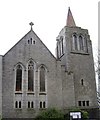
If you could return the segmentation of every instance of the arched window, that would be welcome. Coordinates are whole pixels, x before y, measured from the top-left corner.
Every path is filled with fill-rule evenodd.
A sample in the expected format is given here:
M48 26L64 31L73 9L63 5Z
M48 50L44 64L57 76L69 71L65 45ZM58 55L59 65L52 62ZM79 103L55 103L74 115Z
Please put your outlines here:
M28 40L28 45L30 42L30 40Z
M15 104L15 108L18 108L18 101L16 101Z
M80 50L84 50L83 39L83 38L80 34L79 38L79 42Z
M75 33L73 36L73 50L78 50L77 39L77 37Z
M22 89L22 69L21 65L18 65L16 69L16 91L21 91Z
M21 101L19 101L19 108L21 108Z
M81 101L78 101L78 105L81 106Z
M45 108L45 102L43 102L43 108Z
M87 39L86 36L84 40L85 46L85 52L88 53L88 46Z
M33 41L31 37L30 39L31 45L33 42Z
M28 91L34 91L34 65L33 61L30 61L28 65Z
M89 106L89 101L86 101L87 106Z
M63 37L61 35L60 40L60 48L61 54L62 56L64 52L63 43Z
M82 101L83 105L84 107L85 105L85 101Z
M40 108L42 108L42 102L40 102Z
M31 104L31 108L34 108L34 102L32 100Z
M40 92L45 92L45 70L44 66L41 66L40 71Z
M28 101L28 108L30 108L30 101Z
M58 55L60 59L61 56L61 48L60 43L59 41L57 47L58 45Z

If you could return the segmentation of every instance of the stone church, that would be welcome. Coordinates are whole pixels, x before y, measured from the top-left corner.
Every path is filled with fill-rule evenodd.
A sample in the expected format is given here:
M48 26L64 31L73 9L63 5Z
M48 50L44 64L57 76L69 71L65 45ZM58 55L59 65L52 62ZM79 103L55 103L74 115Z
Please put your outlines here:
M56 57L52 54L46 46L37 35L32 28L33 23L31 21L31 30L19 41L4 55L0 55L0 112L3 118L34 118L37 114L39 110L53 107L60 109L65 110L77 107L81 109L94 109L94 110L98 107L97 103L96 88L94 65L92 49L92 43L87 29L85 29L76 26L74 19L71 12L69 7L66 24L59 33L56 39Z

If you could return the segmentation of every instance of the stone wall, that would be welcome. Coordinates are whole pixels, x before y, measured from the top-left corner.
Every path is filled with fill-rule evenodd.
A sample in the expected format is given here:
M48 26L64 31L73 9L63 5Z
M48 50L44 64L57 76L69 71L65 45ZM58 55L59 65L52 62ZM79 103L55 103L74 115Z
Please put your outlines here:
M3 68L4 68L3 75L3 118L32 118L36 116L37 112L39 109L39 104L40 100L46 100L46 107L56 107L61 108L62 106L62 91L61 70L60 61L56 61L56 59L50 52L42 42L33 31L30 31L27 35L22 38L9 52L4 55ZM33 95L32 93L30 94L28 93L26 83L27 85L27 66L28 62L31 58L35 63L35 91ZM23 67L23 89L21 93L16 93L15 88L14 90L15 82L15 68L17 64L19 64L20 63ZM39 68L42 64L43 65L46 67L47 71L46 75L47 83L47 91L44 93L40 94L39 91L39 83L38 85L39 79ZM28 109L27 106L27 99L30 100L35 100L35 108L33 109ZM14 108L14 104L16 100L21 100L22 102L22 109L16 109ZM31 39L36 42L32 43L34 44L29 44L28 40L29 40Z

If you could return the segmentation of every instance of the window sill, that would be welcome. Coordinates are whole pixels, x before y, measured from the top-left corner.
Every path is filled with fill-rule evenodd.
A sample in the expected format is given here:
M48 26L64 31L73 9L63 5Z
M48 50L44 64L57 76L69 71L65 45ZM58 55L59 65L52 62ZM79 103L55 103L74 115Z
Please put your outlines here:
M35 93L31 91L28 91L27 94L33 94L34 96Z
M22 91L15 91L15 94L22 94Z
M46 95L48 93L44 92L40 92L39 95Z
M88 55L90 54L84 51L71 51L71 53L76 54L87 55Z

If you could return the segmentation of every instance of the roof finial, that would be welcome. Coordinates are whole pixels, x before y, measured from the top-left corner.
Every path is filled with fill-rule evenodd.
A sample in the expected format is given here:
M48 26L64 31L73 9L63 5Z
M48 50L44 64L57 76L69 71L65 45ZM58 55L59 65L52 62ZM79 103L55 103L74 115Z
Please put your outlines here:
M67 17L66 26L67 26L71 27L76 26L73 16L71 12L70 7L68 9L68 13Z
M30 22L29 25L31 26L31 30L32 30L32 26L35 24L32 22Z

